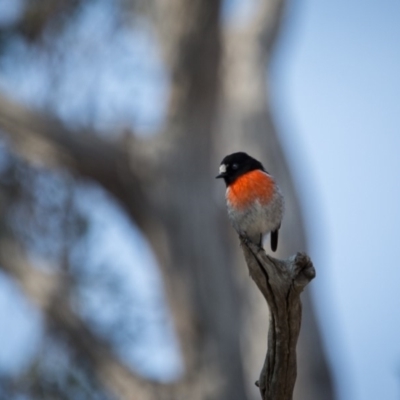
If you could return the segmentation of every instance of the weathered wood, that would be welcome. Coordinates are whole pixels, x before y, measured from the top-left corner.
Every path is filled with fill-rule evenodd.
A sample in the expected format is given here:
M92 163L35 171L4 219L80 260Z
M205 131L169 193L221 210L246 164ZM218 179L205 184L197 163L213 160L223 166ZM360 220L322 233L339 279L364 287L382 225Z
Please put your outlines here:
M247 265L249 269L250 275L267 301L270 311L270 323L268 335L268 348L266 358L259 379L256 383L259 388L263 400L292 400L293 392L297 374L296 347L301 325L301 306L300 295L304 288L315 276L315 270L309 257L303 253L298 253L294 256L286 260L281 260L268 256L263 249L241 237L241 243Z

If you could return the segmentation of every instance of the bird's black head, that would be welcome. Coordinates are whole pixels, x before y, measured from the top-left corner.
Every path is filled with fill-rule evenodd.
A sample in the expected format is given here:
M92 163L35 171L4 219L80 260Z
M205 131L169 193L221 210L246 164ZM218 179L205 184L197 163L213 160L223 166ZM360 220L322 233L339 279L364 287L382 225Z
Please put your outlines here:
M227 186L232 183L240 176L248 172L259 169L265 171L263 165L258 161L247 154L243 152L238 152L229 155L224 158L221 163L219 169L219 175L215 178L223 178Z

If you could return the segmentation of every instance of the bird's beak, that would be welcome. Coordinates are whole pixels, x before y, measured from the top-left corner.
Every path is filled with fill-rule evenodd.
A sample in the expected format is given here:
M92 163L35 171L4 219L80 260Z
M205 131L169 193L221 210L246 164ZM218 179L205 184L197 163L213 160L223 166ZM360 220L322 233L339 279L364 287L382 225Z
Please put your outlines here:
M226 175L226 166L225 164L221 164L219 168L219 173L216 177L216 179L225 177Z

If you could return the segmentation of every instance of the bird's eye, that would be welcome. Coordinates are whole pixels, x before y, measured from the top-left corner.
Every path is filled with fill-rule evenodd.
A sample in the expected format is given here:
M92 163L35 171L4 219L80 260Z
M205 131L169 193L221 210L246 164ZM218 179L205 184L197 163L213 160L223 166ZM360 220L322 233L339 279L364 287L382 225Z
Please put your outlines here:
M238 168L238 164L235 163L231 165L233 166L231 167L233 170L237 170Z

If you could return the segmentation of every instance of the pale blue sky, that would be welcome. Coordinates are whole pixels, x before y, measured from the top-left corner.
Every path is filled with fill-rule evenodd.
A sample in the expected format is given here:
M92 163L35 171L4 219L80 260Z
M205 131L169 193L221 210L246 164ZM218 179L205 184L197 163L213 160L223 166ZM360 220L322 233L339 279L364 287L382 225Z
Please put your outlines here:
M340 400L398 400L400 396L400 271L398 259L400 212L400 1L349 1L341 0L333 2L305 0L289 9L288 22L273 69L275 106L279 122L302 195L311 241L311 252L316 262L318 278L312 285L320 319L323 325L324 339L334 368Z

